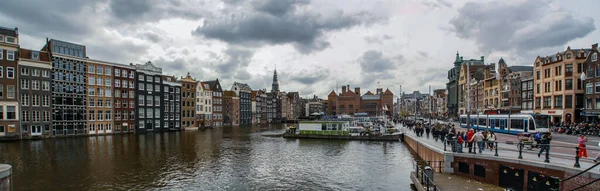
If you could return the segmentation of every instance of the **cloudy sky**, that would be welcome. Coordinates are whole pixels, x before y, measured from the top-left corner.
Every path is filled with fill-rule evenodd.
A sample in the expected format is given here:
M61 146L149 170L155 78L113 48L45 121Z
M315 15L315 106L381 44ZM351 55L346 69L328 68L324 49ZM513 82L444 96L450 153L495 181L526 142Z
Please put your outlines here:
M277 67L281 89L285 91L298 91L304 96L315 94L323 98L338 85L361 86L363 92L381 87L398 93L401 84L405 92L416 90L426 92L430 84L433 88L445 88L447 70L451 67L457 51L467 59L485 57L487 63L493 63L503 56L509 65L531 65L537 55L550 55L567 48L588 48L600 39L598 12L600 5L596 0L561 1L545 0L502 0L496 1L472 0L250 0L51 0L21 0L2 3L0 7L0 26L19 28L21 46L25 48L40 49L48 37L85 45L90 58L126 64L151 61L169 75L181 76L189 72L199 80L220 79L223 86L229 88L234 81L247 83L254 89L271 88L273 69Z

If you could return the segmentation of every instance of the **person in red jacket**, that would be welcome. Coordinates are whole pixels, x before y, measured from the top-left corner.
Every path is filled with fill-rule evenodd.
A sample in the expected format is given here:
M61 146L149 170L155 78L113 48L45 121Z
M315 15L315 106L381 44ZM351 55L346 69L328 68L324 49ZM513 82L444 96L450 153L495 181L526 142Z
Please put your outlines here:
M463 137L464 133L465 132L459 132L457 138L457 143L458 141L457 148L457 152L459 153L463 153L462 148L463 148L462 145L464 141L462 137Z
M474 133L473 129L469 129L468 133L467 134L467 138L469 150L469 153L476 153L475 152L473 148L473 143L472 138L474 134ZM472 151L473 149L473 152Z

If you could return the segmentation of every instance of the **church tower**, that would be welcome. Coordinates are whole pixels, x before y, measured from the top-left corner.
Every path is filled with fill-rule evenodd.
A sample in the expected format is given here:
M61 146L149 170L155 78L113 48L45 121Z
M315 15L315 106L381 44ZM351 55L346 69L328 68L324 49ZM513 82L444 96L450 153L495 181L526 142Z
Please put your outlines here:
M279 92L279 85L277 75L276 68L274 71L272 86L272 92Z

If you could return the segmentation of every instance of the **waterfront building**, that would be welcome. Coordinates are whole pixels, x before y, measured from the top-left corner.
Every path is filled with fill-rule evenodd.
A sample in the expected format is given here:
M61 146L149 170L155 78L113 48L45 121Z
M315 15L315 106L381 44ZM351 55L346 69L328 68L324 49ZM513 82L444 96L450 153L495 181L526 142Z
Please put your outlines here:
M260 118L260 101L257 105L257 100L260 100L260 97L257 96L258 91L251 91L251 123L254 124L259 124Z
M526 77L522 77L521 80L521 113L533 113L534 91L534 80L533 76L530 76Z
M324 106L325 107L323 102L315 101L311 101L304 104L305 111L304 112L304 117L308 117L311 115L316 113L321 114L325 112L324 110Z
M533 76L533 66L511 66L502 71L509 73L501 74L502 78L501 109L506 110L512 111L512 113L516 113L520 112L522 100L521 95L522 86L521 85L521 78L527 78ZM499 63L503 63L505 61L501 58Z
M183 129L195 129L198 127L195 123L195 119L196 113L195 109L197 104L196 103L196 94L198 81L190 76L189 71L187 76L181 78L180 82L182 87L181 88L181 98L182 113L181 120Z
M196 90L196 127L207 127L212 126L212 117L213 103L212 96L213 98L213 93L210 88L210 84L206 82L198 82Z
M266 104L266 117L267 123L274 123L278 121L279 119L277 118L278 102L278 97L277 93L273 92L267 92L266 95L267 95Z
M240 124L240 97L238 97L234 91L223 91L223 98L222 96L223 104L223 124L226 125L235 126L239 126Z
M242 83L234 82L231 88L231 91L235 92L235 96L236 94L239 98L240 108L240 125L248 125L252 124L252 90L248 84Z
M355 86L355 91L350 90L350 86L348 85L346 86L342 86L342 91L340 94L336 94L334 90L328 95L328 99L330 103L329 108L331 111L331 115L335 115L352 114L361 112L361 101L360 88ZM370 108L364 108L367 110L371 110L373 115L377 107L373 106ZM364 95L370 96L368 93Z
M87 62L86 47L82 45L52 39L47 43L43 49L51 53L52 61L53 78L52 85L53 99L52 103L53 115L52 120L53 136L82 135L87 134L87 108L86 104L87 100L86 90L87 90L86 78ZM96 92L87 91L88 95Z
M446 90L444 89L437 89L433 91L432 100L433 105L432 108L435 117L442 117L446 116L447 109L446 102Z
M268 98L266 89L262 89L264 90L258 90L256 100L257 98L256 106L257 104L257 122L260 124L268 124L267 113L268 115L267 104L267 100Z
M474 90L477 91L477 86L480 86L486 82L478 82L483 81L484 77L484 71L487 66L478 62L465 61L464 63L460 65L460 69L458 82L457 97L459 98L458 103L458 110L461 115L467 113L467 107L470 107L471 107L470 111L472 114L477 112L479 96L479 92L473 92ZM469 91L469 86L473 87L474 85L476 88L471 90L471 94L470 95L466 92ZM471 99L470 106L468 104L467 99ZM466 71L468 67L469 72ZM475 102L472 100L475 99Z
M447 98L448 115L455 118L458 117L461 100L459 99L463 98L460 90L459 82L461 74L462 66L466 63L470 63L472 67L472 65L484 65L484 58L482 55L480 60L472 59L464 60L462 56L457 52L453 68L448 71L448 78L449 82L445 84L448 91Z
M181 99L182 95L181 93L182 85L174 76L162 76L162 80L164 88L163 89L163 108L164 106L163 113L163 131L168 130L176 131L181 130L181 107L182 103Z
M218 79L217 79L213 81L206 81L205 83L209 84L209 87L212 92L212 98L211 98L213 102L212 105L213 109L212 110L212 127L221 127L223 124L223 102L222 98L223 94L223 90Z
M51 107L52 93L50 89L52 80L51 77L52 68L50 60L50 56L48 52L25 49L20 49L19 53L20 57L18 63L19 72L17 77L20 81L19 91L21 116L21 123L22 135L25 137L46 137L51 135L51 131L52 123L51 119L52 109Z
M12 29L0 27L0 111L4 115L0 115L0 139L15 139L20 138L21 130L20 118L19 114L20 110L18 99L19 93L18 87L19 83L19 79L17 74L18 70L18 60L19 42L18 29L16 28Z
M587 76L585 80L586 87L585 96L586 103L583 112L586 121L597 121L600 114L600 63L598 60L598 55L600 54L600 50L598 48L598 43L592 45L592 47L589 51L589 56L585 59L584 63L585 69L585 75Z
M88 119L87 117L88 134L103 134L112 133L114 124L113 115L113 83L114 79L112 73L114 64L106 62L94 60L88 60L87 65L87 109Z
M298 92L289 92L287 95L287 100L289 107L288 112L289 110L287 118L290 120L298 120L299 116L300 118L301 110L301 106L299 94Z
M167 110L160 106L162 105L166 105L163 100L163 88L162 69L153 65L152 62L149 61L144 64L135 64L136 74L136 83L137 89L135 93L137 97L135 103L137 110L136 124L135 133L143 133L147 132L160 131L164 128L160 125L165 124L162 117L168 116L163 113Z
M279 116L278 116L281 121L285 121L288 120L288 115L290 112L290 106L288 101L287 92L279 92L278 99L278 105L281 112Z
M113 64L113 82L114 80L113 91L114 97L113 101L114 105L113 109L114 117L114 125L113 125L115 133L131 133L135 132L136 122L136 91L135 85L136 83L136 71L135 66L129 65Z
M566 50L555 54L543 57L538 56L533 63L534 67L535 77L534 81L535 85L534 97L534 112L551 116L551 121L556 124L562 122L570 123L582 120L581 113L584 106L584 86L586 90L593 91L594 84L589 83L584 85L580 77L583 72L583 64L592 49L572 49L568 46ZM589 77L594 77L595 71L591 68L587 68L585 74Z

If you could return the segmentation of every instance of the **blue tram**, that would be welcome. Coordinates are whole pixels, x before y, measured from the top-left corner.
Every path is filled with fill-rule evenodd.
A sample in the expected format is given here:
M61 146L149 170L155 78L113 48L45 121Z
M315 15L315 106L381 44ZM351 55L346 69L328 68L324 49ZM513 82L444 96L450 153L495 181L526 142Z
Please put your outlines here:
M492 115L470 115L470 123L471 127L480 130L485 130L492 131L500 133L513 134L518 134L524 132L535 132L539 131L544 132L549 132L549 115L531 114L513 114L509 115L505 114L494 114ZM460 115L459 122L461 127L466 128L467 119L467 115Z

